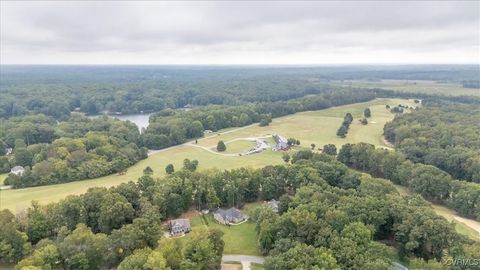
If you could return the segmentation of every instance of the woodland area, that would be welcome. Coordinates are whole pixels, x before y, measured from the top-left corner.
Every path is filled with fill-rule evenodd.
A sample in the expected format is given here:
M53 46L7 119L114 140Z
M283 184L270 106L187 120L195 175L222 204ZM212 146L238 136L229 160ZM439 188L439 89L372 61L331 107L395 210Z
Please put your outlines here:
M447 172L456 178L474 182L480 182L480 124L478 120L480 119L480 107L477 105L469 105L454 103L427 101L419 110L399 116L385 126L384 131L386 139L395 144L397 149L404 153L407 158L413 162L418 162L433 165Z
M452 223L435 214L428 201L442 204L469 218L480 220L480 153L479 98L463 96L447 96L330 86L323 81L351 77L418 76L412 66L410 72L364 70L350 75L348 69L284 69L280 71L239 69L200 70L133 68L131 73L120 78L109 72L92 75L91 71L69 67L64 75L53 67L48 76L10 67L8 79L0 83L0 172L7 173L16 165L25 167L23 175L10 174L4 182L16 188L53 184L99 177L114 173L122 174L129 166L147 157L147 149L160 149L202 137L205 132L253 124L268 125L273 118L295 113L372 100L379 97L415 97L422 106L405 114L400 106L389 108L396 118L384 127L385 138L395 145L396 151L379 150L365 143L343 145L339 150L332 144L325 147L323 154L302 150L283 155L284 165L259 169L243 168L229 171L211 170L197 172L198 161L185 158L184 169L166 166L168 176L162 179L152 178L152 168L146 169L140 179L109 188L92 188L85 194L68 196L59 202L43 205L34 202L27 210L14 215L7 210L0 212L0 257L2 261L33 269L97 269L117 267L121 269L218 269L223 251L222 231L213 230L195 230L182 241L162 238L165 229L162 222L193 209L215 209L219 207L241 207L246 203L274 199L280 200L279 213L261 207L250 213L255 225L259 248L266 257L265 269L313 269L314 265L329 269L391 269L392 257L399 256L418 269L444 269L444 260L477 258L480 253L479 243L457 233ZM148 128L140 131L135 124L105 116L92 119L85 115L105 111L122 113L153 112ZM472 78L471 66L452 72L464 81ZM425 77L454 80L441 71L423 72ZM393 184L404 186L419 196L402 197ZM347 113L341 126L347 131L354 118ZM81 76L93 76L86 84Z
M43 115L16 117L0 121L0 148L2 152L0 156L0 172L4 173L9 172L12 167L19 165L25 168L23 175L10 174L6 180L6 184L11 184L14 188L52 184L94 178L113 173L120 173L136 162L147 157L147 149L139 146L140 134L135 124L114 119L105 116L94 119L90 119L80 114L72 114L68 120L58 123L50 117ZM8 148L12 149L12 155L5 155Z
M290 164L262 168L199 172L183 169L162 179L153 179L147 170L137 183L129 182L109 189L95 188L80 196L69 196L60 202L42 206L35 203L22 215L14 216L7 209L1 212L1 257L10 262L18 262L18 266L33 266L43 269L53 269L61 265L66 269L97 269L119 265L119 269L129 269L135 265L149 269L216 269L223 246L220 233L216 231L195 231L184 241L177 239L161 239L163 230L159 221L178 216L191 207L200 209L234 205L239 207L246 202L275 198L280 200L278 215L269 208L260 207L251 214L256 223L259 245L267 256L266 269L289 269L293 264L306 266L319 265L329 269L390 269L391 245L397 247L401 255L412 259L414 263L427 264L418 258L429 260L428 265L440 265L436 261L449 258L474 258L479 248L478 244L456 233L451 224L435 214L425 201L419 197L406 198L399 195L391 184L384 180L362 175L348 168L330 155L313 153L306 149L294 155ZM150 264L159 265L160 268L148 268Z

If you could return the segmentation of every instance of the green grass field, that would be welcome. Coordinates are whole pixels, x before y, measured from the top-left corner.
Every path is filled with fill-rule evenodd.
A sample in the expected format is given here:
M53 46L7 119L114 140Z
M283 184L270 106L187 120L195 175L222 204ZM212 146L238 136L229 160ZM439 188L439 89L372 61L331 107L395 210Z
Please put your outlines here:
M253 270L264 270L265 268L261 265L253 263L252 262L250 269Z
M201 216L197 216L191 219L192 231L202 226L219 229L224 232L223 239L225 243L224 254L231 254L254 255L260 256L261 255L259 250L257 244L255 229L255 224L248 221L242 224L233 226L227 226L219 224L215 221L212 214Z
M237 141L227 142L226 144L226 148L227 146L225 153L241 153L246 151L256 146L254 141L244 140L235 140Z
M0 174L0 185L1 187L4 183L4 181L8 175L9 174Z
M227 133L209 134L204 138L198 140L198 144L208 147L216 147L218 140L229 141L238 138L259 137L270 136L277 133L287 137L295 137L301 141L301 146L309 148L312 143L320 147L329 143L334 143L339 147L346 143L368 142L377 146L386 147L383 141L383 127L386 122L393 119L394 115L384 108L386 104L393 105L403 104L413 106L413 101L398 99L378 99L370 102L341 106L318 111L304 112L275 119L269 126L261 127L257 124L235 129L226 129ZM136 181L143 173L143 169L149 165L154 171L154 176L161 176L165 174L164 167L171 162L177 169L181 168L184 158L197 159L199 163L199 170L214 168L227 169L242 167L249 167L257 168L272 164L283 164L282 153L268 150L261 153L247 156L224 156L209 152L201 148L185 145L179 145L158 152L130 167L124 175L111 175L94 179L54 185L1 191L0 198L0 209L8 208L14 212L21 211L30 205L31 200L36 200L43 203L55 202L71 194L81 194L86 192L89 188L99 186L111 187L123 182ZM336 132L343 120L344 115L348 112L352 113L355 119L350 128L347 138L337 138ZM362 112L368 106L372 112L369 124L365 126L358 123L358 118L362 116ZM248 146L236 140L235 144L229 145L234 149L239 149ZM273 144L272 139L266 140Z
M350 80L346 81L337 81L332 84L336 85L369 88L379 88L391 90L396 90L404 92L414 93L437 94L457 96L460 95L467 95L480 96L480 90L472 88L463 88L462 84L454 83L439 83L434 81L420 80L383 80L377 81L355 80Z

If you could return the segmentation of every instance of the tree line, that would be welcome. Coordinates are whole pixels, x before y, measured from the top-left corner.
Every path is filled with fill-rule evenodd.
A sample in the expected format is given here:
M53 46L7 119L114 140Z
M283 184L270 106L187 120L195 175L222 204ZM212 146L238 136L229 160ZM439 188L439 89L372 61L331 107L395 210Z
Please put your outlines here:
M290 164L266 167L259 169L242 168L228 171L212 170L201 172L184 169L160 179L152 178L150 169L136 182L124 183L112 188L92 188L82 195L71 195L57 203L42 205L34 202L26 211L15 216L5 209L0 215L0 258L4 261L18 263L19 267L36 267L42 269L98 269L117 266L121 269L218 269L223 248L221 232L204 230L194 227L194 232L183 241L162 238L161 221L178 216L192 207L199 209L214 209L218 207L241 207L244 203L275 198L280 201L278 213L261 207L253 211L252 217L256 224L259 246L267 256L266 269L295 269L295 264L304 269L390 269L391 246L398 247L404 257L428 259L430 264L446 258L475 257L475 243L455 233L453 226L443 218L437 216L420 197L404 198L397 193L393 185L383 180L361 175L337 161L333 156L302 150L294 154Z
M220 129L231 127L239 127L262 121L265 118L273 118L304 111L315 110L319 110L335 106L360 102L365 102L375 98L375 94L371 91L366 91L358 92L354 90L338 90L336 91L287 101L283 101L264 103L253 103L245 105L235 106L208 106L196 108L189 110L175 110L167 109L154 114L150 118L150 123L144 134L141 137L142 145L151 149L159 149L186 142L186 140L202 137L205 130L216 131Z
M478 82L478 66L443 66L397 67L386 69L382 67L284 67L280 68L264 67L227 67L165 67L125 66L113 67L61 66L57 67L37 66L8 66L1 69L0 91L2 95L0 102L0 118L7 118L20 115L40 113L58 118L68 117L70 112L76 110L89 114L96 114L104 111L126 113L154 112L167 108L181 108L187 105L203 106L208 104L227 105L235 105L254 102L268 102L293 99L313 94L319 94L325 89L335 89L327 84L331 80L374 79L434 80L462 83L466 86L477 85L471 82ZM471 102L471 98L464 96L455 99ZM398 92L394 95L401 95L406 93ZM388 92L390 97L395 92Z
M478 121L480 118L480 108L475 105L456 104L442 102L428 103L409 114L397 115L394 120L386 124L384 128L384 133L387 140L395 144L396 149L402 152L410 161L433 165L447 172L456 178L474 182L480 182L480 125Z
M341 125L339 129L337 131L336 135L342 138L345 138L351 123L352 123L353 119L353 115L352 117L351 113L346 113L344 120Z
M420 163L414 163L408 159L403 153L391 151L384 149L377 149L372 145L364 143L348 144L343 145L338 154L337 159L344 164L352 168L366 172L374 176L387 179L398 185L404 186L416 193L420 194L426 199L434 202L443 204L455 210L463 216L480 220L480 185L477 183L470 183L463 181L455 180L446 172L434 166Z

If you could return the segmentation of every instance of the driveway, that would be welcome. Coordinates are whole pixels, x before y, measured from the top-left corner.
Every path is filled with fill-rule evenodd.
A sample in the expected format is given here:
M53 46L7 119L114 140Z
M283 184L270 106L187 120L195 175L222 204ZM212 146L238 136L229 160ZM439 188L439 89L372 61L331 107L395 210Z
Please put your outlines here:
M222 260L224 262L241 262L242 266L242 270L250 270L250 267L251 263L264 264L265 259L262 257L257 256L241 255L223 255Z

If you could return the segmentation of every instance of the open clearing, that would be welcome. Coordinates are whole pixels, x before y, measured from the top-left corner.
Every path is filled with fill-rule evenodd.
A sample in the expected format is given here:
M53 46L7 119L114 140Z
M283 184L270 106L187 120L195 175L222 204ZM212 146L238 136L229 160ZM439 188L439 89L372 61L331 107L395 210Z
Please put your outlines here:
M202 226L219 229L224 232L223 239L225 243L224 254L258 255L257 256L261 255L258 249L257 245L255 229L255 224L249 221L246 222L239 225L227 226L219 224L215 221L212 214L201 216L197 216L191 219L192 229L193 230Z
M214 220L212 213L204 215L200 215L198 211L190 211L181 216L184 218L189 218L191 222L192 230L194 230L203 226L210 228L215 228L221 230L224 234L222 239L225 241L224 254L235 255L250 255L261 256L260 250L258 248L255 229L255 225L252 221L247 221L239 225L226 226L218 223ZM261 202L255 202L253 203L249 203L244 206L242 210L244 213L248 214L249 210L261 205Z
M433 81L423 80L381 80L377 81L357 80L347 80L343 81L337 81L332 84L336 85L369 88L379 88L391 90L396 90L404 92L414 93L437 94L456 96L463 95L469 95L480 96L480 90L473 88L464 88L461 84L455 83L441 83Z
M225 153L239 153L246 152L244 151L252 148L255 147L255 143L253 140L241 139L240 140L236 140L229 142L226 143L226 148L227 146Z
M366 142L381 147L387 147L383 141L383 127L386 122L392 120L394 115L385 108L386 103L392 106L400 104L414 106L413 100L395 99L377 99L372 101L336 107L318 111L304 112L274 119L269 126L261 127L257 124L239 128L233 128L210 134L206 137L198 140L198 146L214 148L219 140L228 142L238 138L256 138L268 136L277 133L287 137L293 137L299 139L303 147L309 147L312 143L319 147L332 142L339 147L346 143ZM15 212L21 211L30 205L31 200L36 200L42 203L55 202L69 195L85 193L89 188L99 186L111 187L123 182L136 181L142 174L145 167L150 166L154 171L154 176L161 176L165 174L164 167L171 162L177 169L181 168L184 158L197 159L199 163L199 170L215 168L224 169L229 169L241 167L249 167L257 168L272 164L282 164L282 152L274 152L269 149L261 153L247 156L230 155L226 156L209 152L204 149L184 144L161 150L132 166L128 170L124 175L111 175L94 179L73 182L69 183L21 189L3 190L0 194L0 209L7 208ZM354 119L346 139L338 138L336 132L343 120L344 115L348 112L352 113ZM367 126L361 125L357 120L362 116L363 110L368 107L372 110L372 115ZM246 145L235 145L231 147L240 150ZM267 139L268 143L273 143L273 139Z

